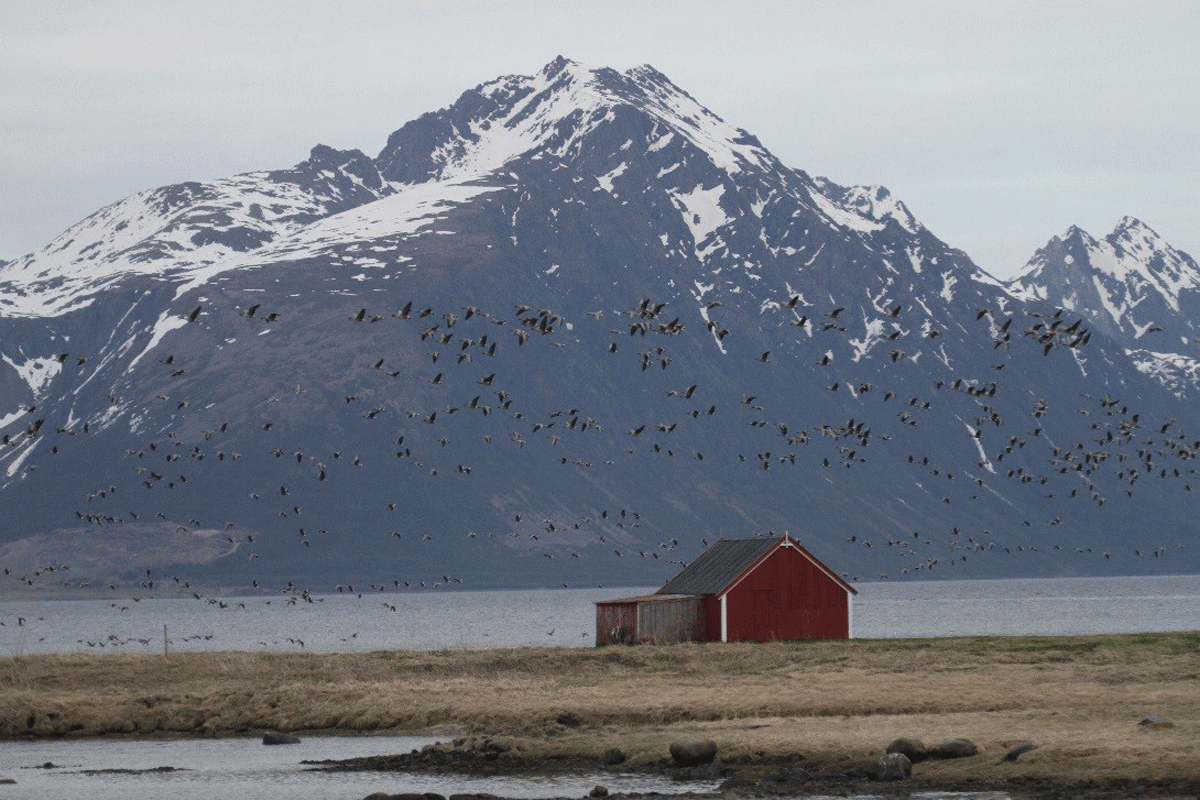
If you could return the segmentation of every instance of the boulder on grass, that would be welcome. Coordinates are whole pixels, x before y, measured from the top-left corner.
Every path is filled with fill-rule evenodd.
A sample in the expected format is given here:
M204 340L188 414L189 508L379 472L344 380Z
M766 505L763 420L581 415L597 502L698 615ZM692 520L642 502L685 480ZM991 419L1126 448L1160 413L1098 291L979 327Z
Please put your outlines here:
M894 740L885 750L886 754L900 753L907 757L912 764L920 763L929 757L928 748L918 739L903 737Z
M674 761L678 766L687 767L694 767L712 763L718 750L715 742L708 739L704 740L687 738L671 743L669 750Z
M967 739L956 739L941 743L929 753L929 758L942 759L953 759L974 756L979 752L976 744Z
M893 781L906 779L911 776L912 765L908 757L901 753L891 753L874 759L867 765L865 771L870 779L876 781Z
M611 748L606 750L602 757L602 763L608 766L614 766L619 765L625 762L627 758L623 751L618 748Z

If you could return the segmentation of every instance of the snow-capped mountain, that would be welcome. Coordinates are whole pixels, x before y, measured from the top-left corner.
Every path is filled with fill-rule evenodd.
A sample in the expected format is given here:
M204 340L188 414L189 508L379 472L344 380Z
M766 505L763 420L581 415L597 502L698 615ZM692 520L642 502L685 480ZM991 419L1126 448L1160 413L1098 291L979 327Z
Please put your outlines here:
M168 569L208 584L330 588L332 582L495 585L658 582L717 537L787 529L849 576L1047 574L1182 569L1172 537L1195 516L1194 411L1137 368L1121 344L1068 308L1004 286L934 235L882 186L841 186L782 164L751 135L726 123L653 68L593 69L559 57L535 75L501 77L396 130L376 158L319 146L297 167L147 191L97 212L39 251L0 267L0 493L9 509L0 532L13 573L58 580L74 552L73 577L101 562L93 542L161 544L122 580ZM1131 547L1126 528L1142 525L1150 538Z
M1043 300L1086 315L1098 329L1133 346L1187 353L1196 353L1196 336L1200 329L1200 266L1191 256L1170 246L1154 230L1135 218L1124 217L1110 234L1099 240L1074 225L1060 237L1054 237L1034 255L1010 285L1023 296Z
M1133 217L1124 217L1110 234L1099 240L1074 225L1060 237L1053 237L1009 284L1020 297L1049 302L1086 317L1091 325L1126 345L1138 367L1176 391L1195 395L1200 367L1200 265L1189 255L1172 247L1151 228Z

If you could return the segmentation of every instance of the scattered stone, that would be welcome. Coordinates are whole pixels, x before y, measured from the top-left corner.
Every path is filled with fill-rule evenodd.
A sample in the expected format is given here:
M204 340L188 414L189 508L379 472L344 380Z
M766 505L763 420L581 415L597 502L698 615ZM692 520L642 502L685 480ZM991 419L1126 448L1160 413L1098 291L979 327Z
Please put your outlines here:
M1006 762L1016 762L1021 755L1032 750L1037 749L1038 745L1031 743L1023 743L1009 750L998 764Z
M11 778L6 777L4 778L0 778L0 785L10 785L18 783L16 780Z
M927 754L929 758L940 759L952 759L973 756L978 753L978 747L971 741L967 739L956 739L943 742Z
M608 766L614 766L622 764L627 760L627 756L618 748L610 748L602 755L602 763Z
M718 750L715 741L684 738L671 744L669 750L673 760L678 766L687 767L701 766L712 763Z
M600 798L607 797L609 793L608 789L601 785L597 785L590 791L588 796L592 798Z
M800 768L795 768L781 767L766 774L760 781L765 784L786 785L791 785L807 783L811 780L811 776L808 771Z
M718 761L704 765L687 767L675 765L671 773L671 779L682 782L715 780L723 777L729 773L728 766Z
M865 769L867 776L874 781L893 781L907 779L912 773L912 764L908 757L901 753L891 753L872 760Z
M737 797L739 791L753 791L759 787L752 781L735 775L726 779L719 785L718 790L722 793L724 798Z
M1150 715L1142 719L1139 723L1140 726L1144 726L1148 728L1160 729L1175 728L1174 723L1165 720L1161 717L1157 715Z
M924 743L917 739L903 737L894 740L885 750L885 754L900 753L907 757L912 764L920 763L929 757L929 752Z
M556 722L561 725L567 727L577 727L580 725L580 721L577 717L570 713L565 713L557 717Z
M268 732L263 736L262 743L265 745L277 745L296 744L300 743L300 739L294 735L275 732Z

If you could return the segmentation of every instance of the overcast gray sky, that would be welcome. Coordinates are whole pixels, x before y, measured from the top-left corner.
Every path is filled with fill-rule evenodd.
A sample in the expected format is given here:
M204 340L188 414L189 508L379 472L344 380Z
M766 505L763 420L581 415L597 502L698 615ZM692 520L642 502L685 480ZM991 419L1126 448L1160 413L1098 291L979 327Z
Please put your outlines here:
M932 231L997 276L1009 277L1047 240L1075 223L1100 237L1126 213L1140 218L1180 249L1200 254L1200 87L1200 10L1194 2L730 2L615 2L459 2L448 0L246 2L230 0L91 3L0 0L0 259L29 253L96 209L141 189L295 164L317 143L378 154L389 133L410 119L452 103L461 92L501 74L532 74L559 53L590 65L622 69L649 62L721 117L754 134L786 164L842 182L886 185Z

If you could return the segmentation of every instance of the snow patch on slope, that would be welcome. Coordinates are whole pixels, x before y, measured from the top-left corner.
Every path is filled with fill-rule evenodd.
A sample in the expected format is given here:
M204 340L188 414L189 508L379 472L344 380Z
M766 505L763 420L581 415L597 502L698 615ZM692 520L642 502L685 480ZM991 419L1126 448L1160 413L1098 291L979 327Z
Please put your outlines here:
M101 209L64 232L40 250L0 266L0 311L8 316L56 316L88 306L97 292L129 275L179 276L225 262L274 238L302 228L304 220L325 215L323 199L294 181L274 179L270 172L255 172L203 183L186 183L140 192Z
M53 356L34 358L18 363L6 356L0 354L0 360L2 360L15 370L20 377L29 387L35 398L40 398L45 389L62 368L62 364Z
M346 242L374 243L378 240L413 234L444 218L448 211L481 195L499 190L503 186L451 181L435 181L427 183L399 186L395 193L376 201L327 217L252 252L229 258L218 264L193 270L188 274L189 280L177 287L176 298L207 281L215 275L231 269L252 267L259 263L298 261L344 251ZM351 264L359 265L352 259Z
M1180 398L1185 399L1190 395L1195 395L1200 386L1200 359L1173 353L1163 353L1140 349L1129 349L1125 351L1137 369L1154 380Z
M150 339L145 347L137 356L132 359L125 370L130 371L147 353L154 349L166 334L173 330L186 326L188 323L186 318L174 316L165 312L156 322L152 330Z
M689 193L675 192L670 195L681 212L684 220L691 231L698 256L707 248L702 248L703 243L720 227L731 221L719 204L725 188L722 184L709 189L698 186Z
M810 191L809 196L820 213L836 226L864 233L872 233L883 229L884 225L862 216L839 205L818 191Z

